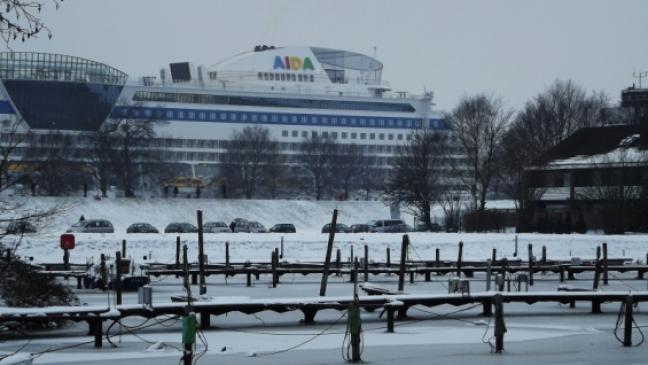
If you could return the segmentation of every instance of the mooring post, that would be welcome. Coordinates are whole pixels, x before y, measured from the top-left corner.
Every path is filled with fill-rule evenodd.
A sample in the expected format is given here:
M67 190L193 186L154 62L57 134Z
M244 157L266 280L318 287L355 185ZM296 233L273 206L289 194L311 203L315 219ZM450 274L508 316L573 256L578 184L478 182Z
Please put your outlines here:
M601 248L602 247L598 246L596 248L596 259L597 261L601 259Z
M517 257L518 253L518 235L515 235L515 247L513 256L516 257Z
M70 269L69 260L69 249L64 249L63 261L64 265L64 270L67 271Z
M281 236L280 247L280 253L279 258L282 259L283 259L284 255L284 238L285 237Z
M126 247L127 249L127 243L125 239L123 239L122 242L122 248L121 252L122 258L126 258L127 256Z
M116 263L116 276L115 280L116 300L116 304L121 306L122 302L122 286L121 284L122 266L121 254L118 250L116 253L115 265Z
M336 263L335 263L337 271L336 275L339 276L341 275L341 269L342 265L341 260L341 251L338 247L338 249L336 249Z
M528 281L529 285L532 286L534 285L533 272L533 247L531 243L529 243L528 246L528 272L529 270Z
M94 347L97 348L102 348L102 320L99 318L96 319L88 320L89 325L91 334L94 336Z
M276 250L273 250L271 254L271 261L272 281L272 288L276 288L278 280L277 276L277 263Z
M463 252L463 243L464 242L460 241L458 246L458 250L457 269L457 277L461 277L462 260Z
M498 249L494 248L492 250L491 260L491 264L495 266L497 265L497 250Z
M364 268L363 266L364 272L364 282L368 282L369 280L369 273L368 269L369 263L369 259L368 246L366 243L364 246Z
M106 290L107 285L108 281L108 270L106 265L106 261L105 254L102 253L100 256L100 286L102 290Z
M176 239L176 248L175 265L175 269L178 270L180 269L180 236L177 236ZM176 271L176 278L180 277L179 276L179 275Z
M386 250L386 267L389 269L391 266L390 249L390 247L387 247Z
M491 285L492 267L492 263L491 259L487 259L486 262L486 291L490 291L491 289Z
M545 245L543 245L542 248L542 264L545 265L547 264L547 249Z
M608 285L608 248L607 243L603 243L602 245L603 257L603 285Z
M227 240L225 243L225 267L228 268L230 267L230 256L229 243Z
M599 280L601 269L601 260L599 259L597 259L595 263L594 275L593 282L593 290L598 290L599 286Z
M389 333L393 333L394 331L394 308L388 302L385 306L385 309L387 313L387 332Z
M633 316L633 295L628 295L625 299L624 328L624 335L623 346L628 347L632 346L632 338Z
M358 266L357 257L353 265L354 279L354 298L350 309L348 315L349 327L349 331L351 339L351 361L355 363L361 361L360 351L361 335L361 324L359 300L357 290Z
M404 279L406 264L406 259L409 242L409 238L406 233L402 238L400 263L399 274L398 291L404 291Z
M203 295L207 293L207 288L205 278L205 270L204 253L203 230L203 217L202 210L197 210L198 237L199 261L199 276L200 283L199 290L199 294Z
M329 270L334 240L337 222L338 209L333 210L332 218L329 231L329 236L327 246L326 254L324 264L323 272L321 280L320 292L320 296L325 296L326 294Z
M504 334L507 332L504 320L503 305L503 299L501 294L497 294L494 296L495 312L495 322L494 335L496 340L495 351L497 353L501 353L504 348Z

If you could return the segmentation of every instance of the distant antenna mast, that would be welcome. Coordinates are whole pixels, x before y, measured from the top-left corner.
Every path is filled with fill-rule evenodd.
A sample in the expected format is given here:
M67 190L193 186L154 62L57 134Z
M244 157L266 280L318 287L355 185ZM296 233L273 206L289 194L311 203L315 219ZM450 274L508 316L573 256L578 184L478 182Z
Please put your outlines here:
M642 86L642 79L648 77L648 71L643 71L645 72L633 72L633 78L637 78L639 82L639 87L641 90Z

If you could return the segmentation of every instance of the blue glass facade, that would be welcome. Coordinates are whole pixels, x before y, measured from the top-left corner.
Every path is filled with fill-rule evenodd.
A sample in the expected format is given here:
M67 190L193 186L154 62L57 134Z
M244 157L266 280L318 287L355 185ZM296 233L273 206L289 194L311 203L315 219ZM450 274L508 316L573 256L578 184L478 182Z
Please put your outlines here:
M88 131L97 130L110 113L122 90L122 86L84 83L23 80L4 80L4 85L18 112L31 128L38 129L81 130Z
M30 52L0 52L0 78L16 111L32 129L83 130L89 131L97 130L107 117L118 98L127 79L126 74L107 65L86 59L67 55Z

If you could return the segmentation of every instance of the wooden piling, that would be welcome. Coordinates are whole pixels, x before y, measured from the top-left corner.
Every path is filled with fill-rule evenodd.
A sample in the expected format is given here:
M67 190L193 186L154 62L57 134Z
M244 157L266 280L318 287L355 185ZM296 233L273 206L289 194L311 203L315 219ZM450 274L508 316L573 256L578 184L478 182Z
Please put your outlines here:
M607 243L603 243L602 245L603 257L603 285L608 285L608 248Z
M197 210L198 237L199 264L199 280L200 278L199 294L203 295L207 293L207 288L205 278L205 271L204 252L203 229L203 217L202 210Z
M230 251L229 247L230 245L228 241L226 241L225 244L225 264L226 268L229 268L230 266Z
M388 246L386 249L386 267L389 268L391 267L391 260L390 256L391 256L390 252L390 248Z
M175 263L176 269L180 269L180 251L181 245L180 240L180 236L177 236L176 239L176 250Z
M495 353L501 353L504 348L504 334L506 333L506 329L504 320L503 305L503 300L501 295L497 294L494 298L495 314L495 326L494 330L495 342Z
M369 259L368 246L366 243L364 246L364 268L363 266L364 274L364 282L368 282L369 280Z
M407 234L402 236L401 252L400 265L399 270L399 274L398 291L404 291L404 278L406 265L406 261L407 253L409 242L409 238Z
M459 243L458 250L457 269L457 276L460 277L461 277L462 260L463 254L463 243L461 240Z
M108 270L106 264L106 259L104 254L102 253L100 256L100 287L102 290L106 290L108 281Z
M497 264L497 250L498 249L494 248L492 250L491 260L491 264L496 266Z
M115 289L116 293L116 304L121 306L122 302L122 295L121 274L122 276L121 270L122 262L121 258L121 254L118 250L116 253L115 265L116 265Z
M276 250L273 250L271 254L271 261L272 281L272 288L276 288L277 286L278 277L277 272L277 263Z
M123 239L122 242L122 248L121 252L122 258L126 258L127 257L126 253L127 254L126 250L127 244L125 239Z
M329 236L327 246L326 254L324 264L323 272L321 280L320 292L320 296L325 296L326 292L331 258L334 240L336 228L338 211L339 210L335 209L333 211L331 225L330 223Z
M529 270L528 281L529 285L532 286L534 285L533 272L533 247L531 243L529 243L528 246L528 272Z
M284 255L284 238L285 237L281 236L280 247L280 251L279 258L282 259L283 259Z
M632 346L632 338L633 316L633 295L629 295L625 298L624 307L625 305L624 322L624 331L623 346L628 347Z

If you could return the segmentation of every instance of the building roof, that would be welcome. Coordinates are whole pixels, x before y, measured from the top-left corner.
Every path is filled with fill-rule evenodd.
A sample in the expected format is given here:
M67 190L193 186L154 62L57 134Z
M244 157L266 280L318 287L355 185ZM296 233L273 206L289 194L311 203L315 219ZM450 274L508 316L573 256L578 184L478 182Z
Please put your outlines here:
M637 165L643 165L648 164L648 150L640 148L641 127L638 123L630 125L617 125L598 127L592 127L579 129L559 144L545 153L535 164L536 169L590 168L594 166Z

